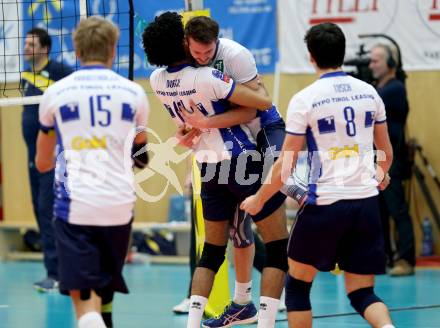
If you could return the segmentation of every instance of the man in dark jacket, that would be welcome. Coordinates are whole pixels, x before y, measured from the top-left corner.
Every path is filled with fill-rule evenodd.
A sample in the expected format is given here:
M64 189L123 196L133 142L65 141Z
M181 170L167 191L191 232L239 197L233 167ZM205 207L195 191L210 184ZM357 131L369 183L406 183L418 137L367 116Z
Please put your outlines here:
M384 230L385 247L389 257L389 264L393 268L388 272L392 276L414 275L415 257L415 248L413 227L406 200L402 183L405 177L407 162L405 156L405 136L404 131L409 109L405 84L395 76L399 65L397 56L389 45L379 44L371 49L371 61L369 67L377 83L376 88L385 105L390 139L393 147L394 159L390 171L391 181L389 187L381 193L381 213ZM389 216L393 217L397 233L396 254L393 254L390 241Z
M23 136L27 147L28 159L28 166L33 207L34 212L40 232L42 245L44 256L44 262L47 273L47 277L38 282L34 283L34 287L40 291L49 291L57 288L58 274L56 249L52 223L54 192L53 194L54 174L53 170L43 174L39 173L35 166L36 142L39 129L39 117L38 104L24 105L22 116L22 126ZM51 47L51 38L45 29L37 28L33 28L26 35L24 47L24 56L28 69L21 74L21 85L24 96L40 96L55 81L59 80L71 73L72 69L58 62L49 59L49 55Z

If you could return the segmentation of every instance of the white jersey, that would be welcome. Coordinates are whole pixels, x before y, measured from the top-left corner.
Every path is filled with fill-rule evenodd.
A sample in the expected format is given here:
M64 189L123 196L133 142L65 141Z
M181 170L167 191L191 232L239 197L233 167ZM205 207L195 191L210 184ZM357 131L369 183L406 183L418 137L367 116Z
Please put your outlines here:
M243 84L249 82L257 77L258 73L254 57L250 51L240 44L232 40L224 38L219 38L215 54L211 66L229 75L235 82ZM257 111L257 118L256 118L247 124L255 138L262 127L281 120L281 116L275 106L271 106L273 107L265 111Z
M215 69L208 67L196 68L188 64L184 64L174 67L157 69L150 75L150 83L153 91L163 104L165 108L178 126L182 126L185 122L181 114L183 110L191 111L190 99L196 104L198 110L207 116L223 113L227 110L227 100L234 90L235 82L226 75ZM206 162L215 163L233 157L237 157L243 152L256 149L255 141L246 125L236 125L229 128L219 129L204 129L199 141L194 146L195 156L198 162Z
M329 204L342 199L361 199L370 197L378 194L378 183L375 178L375 170L373 146L374 138L374 125L386 122L386 117L384 105L380 97L372 86L360 80L354 78L340 71L326 74L312 84L295 95L291 100L288 107L286 129L287 133L298 135L306 135L309 154L309 194L308 203L322 205Z
M225 73L234 79L235 82L243 84L248 82L257 77L258 73L255 60L251 52L246 48L240 44L232 40L224 38L219 38L215 54L211 66Z
M135 199L134 180L132 168L131 149L135 134L135 127L146 127L149 109L147 98L142 88L138 85L101 66L87 66L50 86L44 94L39 109L40 122L43 127L54 128L57 135L57 159L55 173L55 194L54 213L56 217L74 224L98 226L107 226L127 224L132 218Z

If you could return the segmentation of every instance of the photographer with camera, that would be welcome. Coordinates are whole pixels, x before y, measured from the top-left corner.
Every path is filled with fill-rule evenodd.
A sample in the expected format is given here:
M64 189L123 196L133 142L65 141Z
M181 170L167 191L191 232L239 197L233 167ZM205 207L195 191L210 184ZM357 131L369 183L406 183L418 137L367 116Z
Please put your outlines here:
M381 192L380 199L382 223L383 227L385 246L391 268L389 272L390 276L405 276L414 274L415 258L415 248L413 227L404 192L403 181L407 176L408 169L406 157L405 135L404 131L409 109L404 81L404 75L397 50L388 45L378 44L371 49L371 58L369 67L376 82L375 86L385 105L388 125L389 136L393 147L394 159L390 170L391 182L387 189ZM389 216L393 217L397 233L396 253L394 256L390 240Z

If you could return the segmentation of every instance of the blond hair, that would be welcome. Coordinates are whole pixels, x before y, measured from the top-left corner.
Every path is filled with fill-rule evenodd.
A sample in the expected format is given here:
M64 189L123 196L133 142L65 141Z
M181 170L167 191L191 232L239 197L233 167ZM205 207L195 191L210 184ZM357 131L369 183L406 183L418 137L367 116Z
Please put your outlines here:
M397 48L393 45L389 43L376 43L372 48L372 49L376 48L380 48L384 50L386 55L386 59L389 60L389 58L393 58L391 59L393 60L395 65L394 67L397 67L399 63L399 57Z
M110 59L113 53L113 50L119 38L119 30L117 26L102 17L97 16L93 16L88 18L81 20L73 34L74 46L77 54L81 61L85 62L96 61L105 63Z

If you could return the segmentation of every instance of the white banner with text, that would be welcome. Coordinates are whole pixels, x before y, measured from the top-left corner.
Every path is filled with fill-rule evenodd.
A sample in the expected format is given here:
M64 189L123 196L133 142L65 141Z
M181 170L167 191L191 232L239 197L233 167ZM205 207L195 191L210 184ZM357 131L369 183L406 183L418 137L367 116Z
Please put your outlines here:
M279 8L279 33L280 67L282 72L289 73L307 73L313 71L305 44L303 39L306 32L311 26L324 22L332 22L338 24L344 32L347 40L346 60L354 59L359 56L361 45L366 52L376 43L390 44L385 38L370 36L376 34L384 34L395 40L401 49L402 62L405 70L440 70L440 0L281 0L278 2Z

